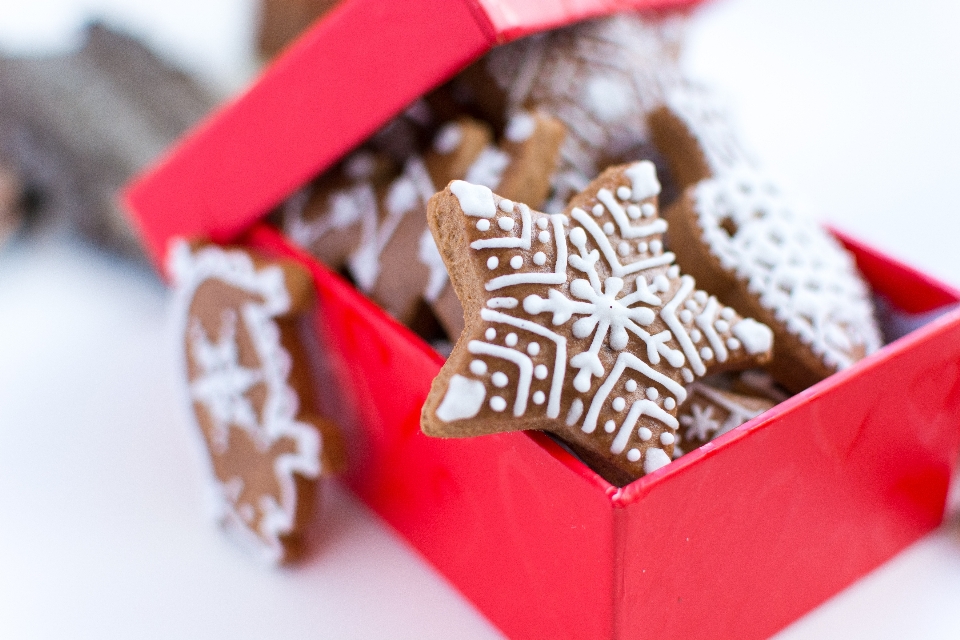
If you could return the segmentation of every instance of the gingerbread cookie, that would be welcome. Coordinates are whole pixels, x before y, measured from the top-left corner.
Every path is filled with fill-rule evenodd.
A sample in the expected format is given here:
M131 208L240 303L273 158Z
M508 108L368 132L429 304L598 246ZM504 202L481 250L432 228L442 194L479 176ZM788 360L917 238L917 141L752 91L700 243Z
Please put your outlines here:
M734 171L696 183L666 214L671 226L670 242L680 265L718 298L770 326L775 332L775 355L767 370L788 390L797 393L880 348L882 342L874 317L870 293L850 255L820 226L797 210L772 182L754 171Z
M426 202L433 193L451 180L464 178L539 204L546 198L565 129L557 121L541 114L521 112L512 118L499 145L494 144L492 129L486 124L464 116L441 127L425 157L409 158L402 176L391 176L387 159L371 155L356 155L330 176L319 179L307 204L289 202L284 223L286 234L333 268L345 267L363 292L403 323L418 329L421 305L427 304L448 334L455 339L463 329L463 311L448 281L446 271L426 223Z
M570 202L564 214L547 215L493 194L488 188L457 180L431 199L427 216L465 312L467 326L431 389L421 415L421 426L428 435L452 437L528 429L551 431L580 450L591 452L608 467L602 475L635 478L669 464L678 426L676 408L687 398L684 386L712 371L752 367L769 359L773 333L764 325L738 314L695 286L693 278L681 274L672 254L664 251L662 237L667 227L656 211L660 187L653 165L646 161L608 169Z
M678 446L674 453L676 458L722 435L760 415L774 406L775 402L755 396L740 394L712 387L700 381L687 387L688 399L680 406L678 418L680 429L678 436Z
M559 167L553 182L555 195L546 205L547 212L561 212L569 198L584 188L606 166L654 155L646 119L649 112L659 104L662 82L672 83L679 73L677 63L680 22L660 16L624 12L525 38L496 48L454 81L469 102L482 109L486 117L496 123L518 110L538 109L560 120L569 131L562 148Z
M684 81L680 81L664 91L663 104L650 113L649 120L653 141L666 157L673 178L681 190L711 176L720 175L735 169L748 168L756 169L760 165L754 154L745 147L734 123L732 115L716 94L704 86Z
M314 480L322 472L331 471L343 463L338 435L329 423L308 413L305 367L294 330L294 318L312 307L312 285L309 274L293 263L262 260L245 249L226 249L211 244L194 249L181 240L173 245L167 263L174 281L184 348L186 385L192 415L209 464L215 517L224 528L261 559L276 564L299 551L299 530L308 515Z

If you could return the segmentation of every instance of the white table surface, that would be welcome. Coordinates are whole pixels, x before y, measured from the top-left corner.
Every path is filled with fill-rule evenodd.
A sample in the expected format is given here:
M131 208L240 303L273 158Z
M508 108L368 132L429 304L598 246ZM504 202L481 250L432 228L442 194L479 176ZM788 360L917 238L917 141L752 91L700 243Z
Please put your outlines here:
M175 383L165 319L166 293L151 275L59 237L20 241L0 252L0 551L0 638L286 638L497 638L501 635L402 541L349 494L328 483L319 530L324 551L299 568L267 571L235 551L203 517L199 473ZM960 3L923 0L907 4L813 0L725 0L703 10L692 27L687 62L699 75L723 87L740 112L743 130L770 166L802 192L818 213L847 230L960 286L960 202L955 195L960 141ZM0 0L0 46L33 51L65 46L84 17L100 13L164 46L167 54L230 90L250 74L250 1ZM780 634L779 638L960 638L960 519L953 515L945 525Z

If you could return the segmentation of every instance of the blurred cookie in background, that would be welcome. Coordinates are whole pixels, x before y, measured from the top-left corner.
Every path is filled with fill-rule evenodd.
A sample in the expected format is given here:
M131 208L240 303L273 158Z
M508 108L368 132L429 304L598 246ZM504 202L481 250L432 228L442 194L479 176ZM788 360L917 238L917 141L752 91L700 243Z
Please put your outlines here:
M265 59L272 58L309 26L314 21L336 5L340 0L261 0L259 9L257 43L258 52Z
M137 40L97 23L86 28L80 50L62 55L27 57L0 56L0 155L19 176L28 198L30 226L78 233L98 244L129 257L141 257L141 247L120 208L118 190L135 174L143 169L213 107L214 97L189 76L162 60Z
M22 217L22 209L24 202L24 194L18 174L9 166L0 161L0 244L4 243L20 224Z

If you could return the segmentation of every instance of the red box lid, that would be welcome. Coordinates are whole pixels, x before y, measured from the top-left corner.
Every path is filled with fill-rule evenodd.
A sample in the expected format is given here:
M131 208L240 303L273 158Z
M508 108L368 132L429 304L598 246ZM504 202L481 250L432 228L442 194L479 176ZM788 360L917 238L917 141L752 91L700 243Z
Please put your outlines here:
M160 265L171 235L204 236L223 243L234 238L297 189L339 159L407 105L469 64L494 46L522 36L596 16L629 9L662 9L691 7L702 0L407 0L398 3L379 0L346 0L313 27L267 69L245 93L203 122L153 167L129 184L123 197L156 264Z

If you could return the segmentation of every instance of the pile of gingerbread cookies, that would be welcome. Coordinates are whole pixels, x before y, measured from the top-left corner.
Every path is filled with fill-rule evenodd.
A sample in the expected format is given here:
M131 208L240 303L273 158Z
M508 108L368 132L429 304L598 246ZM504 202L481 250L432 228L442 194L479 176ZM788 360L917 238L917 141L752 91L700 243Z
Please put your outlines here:
M456 437L528 429L548 431L611 483L623 485L724 434L789 397L877 350L882 344L869 291L849 254L779 188L741 141L726 109L712 92L686 78L678 65L679 23L623 13L527 38L498 48L397 117L360 148L286 202L273 219L290 239L352 280L361 291L448 356L423 409L422 428L429 436Z

